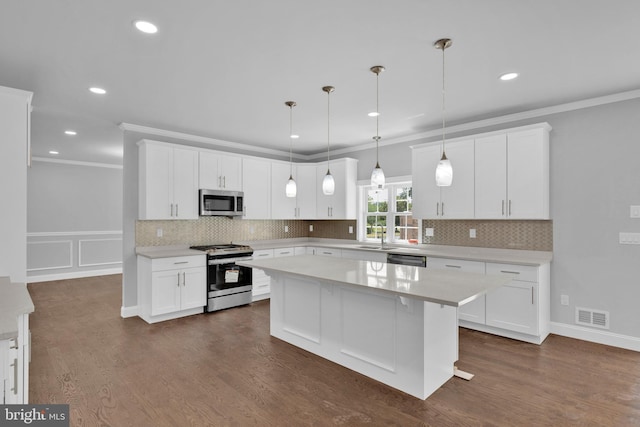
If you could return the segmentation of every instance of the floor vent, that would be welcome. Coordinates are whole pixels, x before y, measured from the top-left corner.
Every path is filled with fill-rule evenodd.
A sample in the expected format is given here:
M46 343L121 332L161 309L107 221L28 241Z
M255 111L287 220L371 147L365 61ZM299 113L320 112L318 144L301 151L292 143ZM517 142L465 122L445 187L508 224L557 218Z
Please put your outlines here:
M576 307L576 311L575 320L576 324L595 327L605 329L609 329L609 312L605 311L590 309L586 308Z

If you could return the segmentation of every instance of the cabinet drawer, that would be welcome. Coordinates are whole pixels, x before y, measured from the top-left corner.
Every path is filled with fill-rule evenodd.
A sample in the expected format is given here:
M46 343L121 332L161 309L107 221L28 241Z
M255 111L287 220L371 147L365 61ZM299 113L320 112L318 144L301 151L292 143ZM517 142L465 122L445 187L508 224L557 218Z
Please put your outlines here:
M284 248L274 249L274 257L294 256L296 250L292 247L287 247L289 248Z
M327 248L318 247L317 249L316 247L315 255L341 257L341 250L339 249Z
M152 271L159 271L179 269L198 267L202 267L206 265L206 255L195 255L193 256L174 257L164 258L157 258L152 260Z
M427 262L427 268L438 269L449 269L475 273L485 274L485 262L475 261L454 259L442 258L438 258L428 257Z
M273 258L274 256L274 250L272 249L262 249L260 250L254 250L252 257L254 260L263 259Z
M538 282L538 266L529 266L510 264L486 263L486 274L513 273L517 275L514 280L530 282Z

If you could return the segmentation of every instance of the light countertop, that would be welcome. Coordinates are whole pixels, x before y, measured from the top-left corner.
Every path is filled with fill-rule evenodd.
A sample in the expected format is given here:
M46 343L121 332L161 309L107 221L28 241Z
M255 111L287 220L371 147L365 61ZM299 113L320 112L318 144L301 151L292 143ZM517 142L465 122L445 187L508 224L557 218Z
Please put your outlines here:
M460 306L475 299L489 291L504 285L514 279L512 274L489 275L446 270L430 270L425 268L376 262L307 255L237 262L238 264L271 272L282 273L324 281L379 290L399 295L451 306Z
M379 243L369 242L348 241L336 239L319 239L297 238L262 241L250 241L236 242L250 246L255 250L306 246L375 252L419 255L430 257L445 258L511 264L538 266L544 264L550 263L552 259L552 252L542 251L455 246L426 244L416 245L388 245L384 250L372 248L379 247ZM203 255L203 252L191 249L186 245L178 245L176 246L141 247L136 248L136 254L150 258L164 258L169 257Z
M10 339L18 337L18 326L17 317L23 314L34 312L34 306L25 283L11 283L8 277L0 277L0 340Z

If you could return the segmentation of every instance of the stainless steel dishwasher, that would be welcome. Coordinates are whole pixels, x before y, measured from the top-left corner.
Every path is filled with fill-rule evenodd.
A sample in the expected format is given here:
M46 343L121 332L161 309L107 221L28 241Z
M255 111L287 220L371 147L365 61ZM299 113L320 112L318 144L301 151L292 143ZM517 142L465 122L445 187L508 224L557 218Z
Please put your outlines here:
M422 255L399 254L393 253L387 253L387 263L415 266L422 267L426 267L427 261L427 257Z

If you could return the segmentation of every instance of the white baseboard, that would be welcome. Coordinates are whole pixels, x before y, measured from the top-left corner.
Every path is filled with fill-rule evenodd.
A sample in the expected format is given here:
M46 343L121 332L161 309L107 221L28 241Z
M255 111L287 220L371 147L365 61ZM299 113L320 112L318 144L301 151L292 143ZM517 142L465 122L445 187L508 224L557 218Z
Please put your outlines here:
M44 282L48 281L72 279L107 275L120 274L122 273L122 267L115 268L95 270L77 271L64 273L41 275L33 275L27 277L27 283Z
M580 326L561 323L551 322L551 328L550 332L559 335L568 337L597 343L626 349L640 352L640 338L636 337L623 335L606 331L596 330Z
M121 309L121 317L124 318L134 317L138 315L138 306L134 306L126 307L122 306Z

